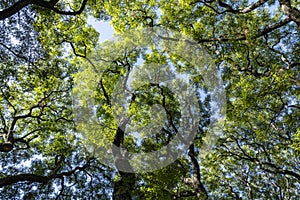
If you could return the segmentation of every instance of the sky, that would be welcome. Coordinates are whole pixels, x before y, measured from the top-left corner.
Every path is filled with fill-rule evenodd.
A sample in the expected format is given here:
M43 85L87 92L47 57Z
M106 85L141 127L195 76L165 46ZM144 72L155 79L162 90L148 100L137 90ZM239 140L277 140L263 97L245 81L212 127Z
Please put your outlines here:
M104 41L112 38L114 31L109 21L101 21L97 20L94 18L88 18L88 24L92 25L100 34L100 36L99 41L102 42Z

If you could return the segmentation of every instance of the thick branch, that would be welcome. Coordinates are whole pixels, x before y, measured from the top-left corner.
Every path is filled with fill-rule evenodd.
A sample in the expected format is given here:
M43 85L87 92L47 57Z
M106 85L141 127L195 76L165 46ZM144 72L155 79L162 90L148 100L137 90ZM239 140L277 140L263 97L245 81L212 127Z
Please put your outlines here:
M287 19L283 19L283 20L278 22L278 23L272 25L260 31L255 37L256 38L260 37L269 33L281 27L286 25L290 22L293 21L289 18L285 18Z
M212 6L210 4L214 2L215 1L203 1L205 2L200 1L201 3L205 3L203 4L208 7L218 14L222 14L228 12L230 12L236 14L245 14L251 12L256 9L258 8L267 2L269 0L259 0L256 2L244 8L234 9L233 7L226 3L220 0L217 1L217 2L220 7L226 8L227 9L221 12L220 12ZM193 3L198 3L199 1L195 2Z
M3 20L7 18L12 16L17 13L24 8L30 5L34 5L51 10L59 14L66 15L77 15L82 13L84 9L87 2L87 0L83 0L83 1L79 10L77 11L61 11L54 7L57 3L59 0L42 1L40 0L22 0L14 4L10 7L1 11L0 12L0 20Z
M189 40L184 40L188 43L194 45L202 43L217 42L222 42L239 41L243 41L247 40L247 37L245 35L241 35L239 36L238 36L230 38L221 37L207 38L203 38L196 41L198 42L194 42ZM258 38L272 32L273 31L287 24L293 20L289 18L287 18L274 24L259 31L258 32L253 38ZM163 40L168 40L177 42L181 40L179 39L170 37L166 37L161 35L156 34L156 36Z
M102 89L104 96L106 100L106 104L110 106L111 108L111 102L108 94L107 93L107 92L104 86L103 81L104 80L100 79L99 84L100 88Z
M250 12L261 6L267 2L269 0L260 0L243 9L234 10L236 9L234 9L229 5L219 0L218 0L218 4L222 7L223 7L227 9L225 12L230 12L240 14L245 14Z
M131 200L131 192L134 191L135 179L136 179L135 174L130 172L133 172L133 169L127 157L122 155L121 148L123 144L124 137L125 133L124 134L125 127L128 122L127 118L118 128L113 143L112 150L115 161L115 165L121 177L120 180L114 182L114 186L113 197L114 200Z
M200 167L198 161L197 161L194 149L194 145L192 144L189 148L189 152L188 154L191 160L194 170L194 175L196 178L197 182L197 186L198 188L196 189L200 189L201 192L207 197L208 197L207 191L206 190L202 182L201 183Z
M2 187L14 184L20 182L27 181L32 182L36 182L44 184L48 182L49 181L49 177L45 176L36 175L32 174L19 174L21 175L11 176L10 176L0 179L0 187Z
M24 1L20 1L16 3L10 7L1 11L0 12L0 20L3 20L15 14L25 7L32 3L35 0L22 0Z
M256 2L249 6L245 8L240 11L242 13L247 13L252 11L261 6L269 0L260 0Z
M268 172L275 174L277 173L285 175L289 175L299 180L300 180L300 174L297 173L293 171L286 169L282 169L274 164L275 163L265 162L261 162L257 161L257 162L262 168L263 169L267 171ZM274 169L269 169L263 166L268 166L272 168Z
M220 6L227 9L227 11L235 13L238 13L239 11L234 9L228 4L220 0L217 1L219 5Z
M48 176L44 176L32 174L21 174L13 176L9 176L0 179L0 188L6 186L14 184L20 182L28 181L29 182L35 182L39 183L44 184L48 183L51 179L60 178L62 178L66 176L70 176L74 174L77 171L83 171L90 166L90 164L93 159L91 159L87 161L87 163L82 166L75 167L75 168L69 171L63 172L59 174L56 174L56 170L55 172Z
M297 26L300 26L300 12L297 8L293 7L292 6L290 0L279 0L279 3L281 7L281 9L283 12L285 14L297 24Z

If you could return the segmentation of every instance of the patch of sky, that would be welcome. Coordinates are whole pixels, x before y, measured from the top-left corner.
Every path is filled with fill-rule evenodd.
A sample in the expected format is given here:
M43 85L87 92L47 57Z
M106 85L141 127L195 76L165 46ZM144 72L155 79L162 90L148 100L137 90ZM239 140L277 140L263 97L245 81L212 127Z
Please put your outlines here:
M99 37L99 41L102 42L108 40L112 38L114 33L115 33L113 27L111 26L109 21L100 21L94 18L90 17L87 19L87 23L92 26L100 33Z

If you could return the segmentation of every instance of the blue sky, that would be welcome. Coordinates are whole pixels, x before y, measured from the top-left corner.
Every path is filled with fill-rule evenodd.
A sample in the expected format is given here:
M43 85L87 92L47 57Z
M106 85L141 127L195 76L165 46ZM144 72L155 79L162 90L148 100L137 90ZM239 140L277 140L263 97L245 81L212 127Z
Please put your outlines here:
M100 34L100 36L99 41L102 42L106 40L111 39L114 32L114 31L112 27L109 22L110 21L101 21L97 20L94 18L88 18L88 24L92 25Z

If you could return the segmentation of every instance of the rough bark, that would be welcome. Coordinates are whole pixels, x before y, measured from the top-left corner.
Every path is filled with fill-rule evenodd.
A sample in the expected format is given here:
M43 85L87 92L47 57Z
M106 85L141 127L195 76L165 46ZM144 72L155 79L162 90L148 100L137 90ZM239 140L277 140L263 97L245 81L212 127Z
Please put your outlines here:
M291 1L289 0L279 0L279 2L282 12L286 15L298 25L296 26L300 26L300 12L297 8L293 7L292 8Z
M118 127L114 140L112 150L115 160L115 164L117 169L120 176L120 179L114 183L114 187L113 198L115 200L131 200L132 198L132 191L134 191L135 181L135 174L129 172L132 171L132 168L128 160L129 159L122 155L121 148L120 148L123 143L125 133L124 132L125 127L127 123L127 119L120 127Z

